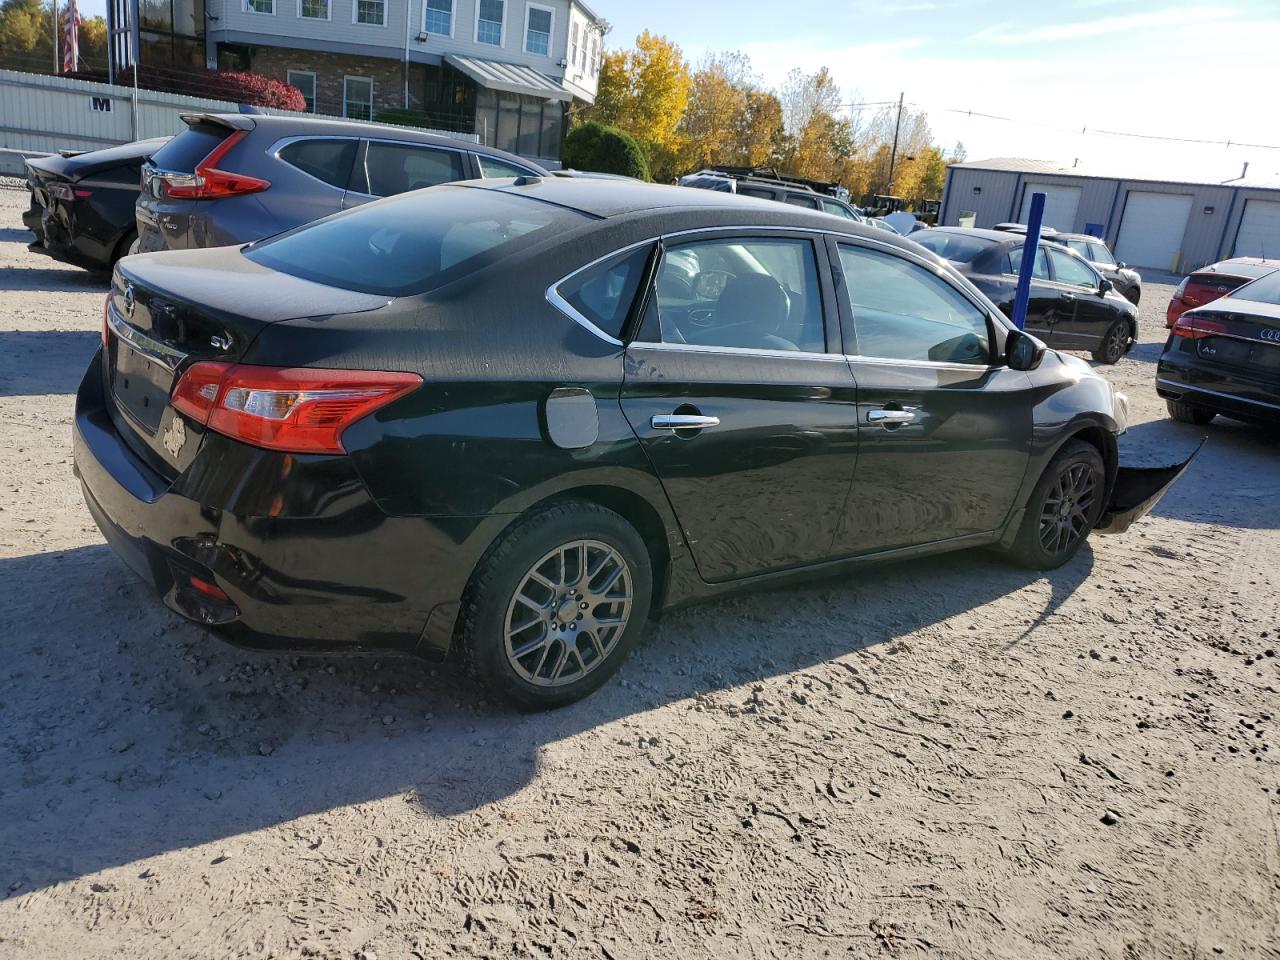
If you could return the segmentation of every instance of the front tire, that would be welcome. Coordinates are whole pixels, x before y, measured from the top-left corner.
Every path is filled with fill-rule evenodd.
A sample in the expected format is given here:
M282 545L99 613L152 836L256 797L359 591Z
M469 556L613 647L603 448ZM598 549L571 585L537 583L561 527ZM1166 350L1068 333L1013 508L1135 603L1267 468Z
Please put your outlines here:
M1053 570L1065 564L1077 553L1102 514L1106 492L1106 473L1102 457L1094 446L1080 440L1070 440L1051 460L1033 491L1010 554L1020 565L1037 570Z
M465 595L459 628L459 645L468 671L486 686L525 708L544 709L567 705L597 690L618 669L642 630L649 613L653 579L650 558L642 537L620 514L587 501L567 501L535 512L517 522L483 557Z
M1098 362L1112 365L1118 362L1124 355L1128 347L1129 327L1127 321L1121 320L1115 322L1107 331L1099 347L1092 352L1093 359Z
M1214 411L1195 406L1182 400L1167 399L1167 407L1170 417L1179 422L1202 426L1211 422L1217 416Z

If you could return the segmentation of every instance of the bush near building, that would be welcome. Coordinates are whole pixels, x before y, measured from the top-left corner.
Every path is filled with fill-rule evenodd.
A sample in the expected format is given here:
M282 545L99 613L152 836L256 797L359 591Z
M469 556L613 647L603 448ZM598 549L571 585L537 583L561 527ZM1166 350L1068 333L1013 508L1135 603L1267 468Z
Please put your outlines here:
M651 178L643 150L634 138L620 129L594 121L588 121L574 127L565 138L562 156L563 163L567 168L624 175L644 180Z
M306 111L306 101L300 90L282 81L256 73L225 71L204 71L193 68L179 70L144 67L138 72L138 85L141 89L228 101L233 103L296 111ZM68 75L78 79L107 82L106 71L79 71ZM133 86L132 68L126 68L117 74L116 83L123 86Z

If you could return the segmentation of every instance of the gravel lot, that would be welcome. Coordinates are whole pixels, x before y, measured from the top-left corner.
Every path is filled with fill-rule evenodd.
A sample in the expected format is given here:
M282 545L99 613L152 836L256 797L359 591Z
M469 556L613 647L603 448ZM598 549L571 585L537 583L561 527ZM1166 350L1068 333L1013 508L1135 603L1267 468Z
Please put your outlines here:
M1051 577L1013 569L986 553L952 554L704 606L667 618L609 686L579 706L529 717L486 702L452 670L405 660L295 658L241 653L171 615L114 559L87 515L69 464L73 391L98 342L104 280L28 253L19 218L26 194L0 189L0 902L0 958L315 957L769 957L1124 958L1280 957L1280 655L1279 445L1275 437L1220 419L1200 460L1151 517L1123 537L1101 538ZM1127 459L1179 460L1203 432L1169 422L1152 386L1170 285L1145 286L1142 344L1109 374L1131 394L1137 415L1123 450Z

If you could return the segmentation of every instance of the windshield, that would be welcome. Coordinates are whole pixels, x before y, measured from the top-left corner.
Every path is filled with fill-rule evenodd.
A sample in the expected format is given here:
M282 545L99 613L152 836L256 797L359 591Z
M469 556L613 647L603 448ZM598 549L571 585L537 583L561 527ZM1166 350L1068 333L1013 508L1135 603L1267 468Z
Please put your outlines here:
M954 262L966 263L971 262L981 253L992 246L992 241L960 234L937 231L918 231L910 238L944 259Z
M1256 280L1240 288L1229 295L1232 300L1243 300L1273 304L1280 304L1280 272L1272 272L1271 274Z
M392 297L406 296L426 292L476 271L540 240L587 222L585 214L501 191L447 185L391 197L299 228L247 248L243 254L251 260L281 272L334 287Z

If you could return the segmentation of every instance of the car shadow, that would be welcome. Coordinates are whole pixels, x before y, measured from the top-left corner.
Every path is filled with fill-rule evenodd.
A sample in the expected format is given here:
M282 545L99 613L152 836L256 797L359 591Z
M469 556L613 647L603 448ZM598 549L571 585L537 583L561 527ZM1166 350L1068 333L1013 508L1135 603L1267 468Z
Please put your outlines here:
M0 369L0 396L30 396L74 393L101 341L101 334L89 331L10 331L0 331L0 353L5 359Z
M33 234L28 230L24 228L19 228L7 227L5 228L0 228L0 243L8 242L25 244L30 243L33 239Z
M489 700L454 668L401 657L317 657L246 653L173 616L102 545L0 560L0 699L6 719L0 746L0 897L14 895L181 847L216 841L342 806L397 795L427 816L449 816L481 808L563 772L562 765L541 771L544 749L591 751L592 732L622 719L606 734L618 749L656 749L644 730L643 712L663 704L712 711L716 723L783 722L754 715L752 683L787 674L800 683L850 686L874 697L874 670L861 660L830 662L862 650L872 657L913 656L907 635L1024 589L1028 603L983 625L1016 638L1027 622L1049 618L1088 578L1094 560L1088 549L1049 575L1019 570L980 550L853 571L820 582L747 594L672 613L654 626L619 675L583 702L550 713L524 714ZM972 655L977 634L956 631L956 656Z
M110 276L107 272L97 273L69 265L64 267L31 268L6 266L0 268L0 288L7 292L99 292L105 295L110 285Z

